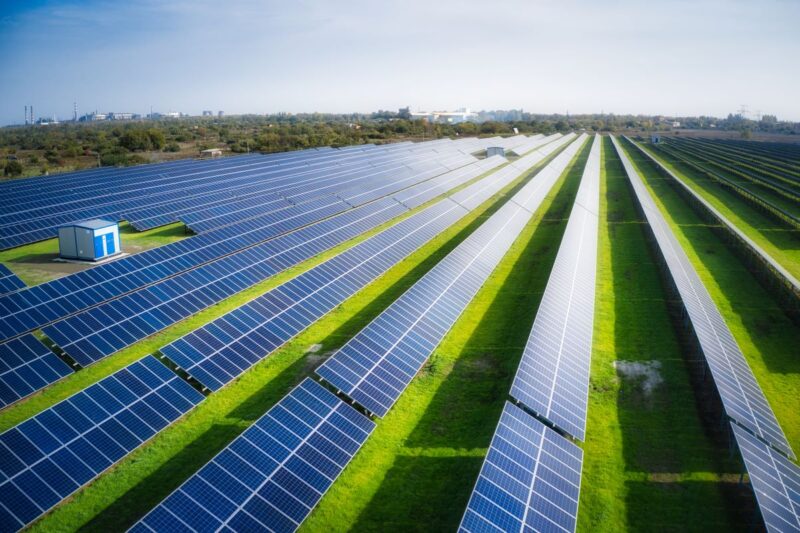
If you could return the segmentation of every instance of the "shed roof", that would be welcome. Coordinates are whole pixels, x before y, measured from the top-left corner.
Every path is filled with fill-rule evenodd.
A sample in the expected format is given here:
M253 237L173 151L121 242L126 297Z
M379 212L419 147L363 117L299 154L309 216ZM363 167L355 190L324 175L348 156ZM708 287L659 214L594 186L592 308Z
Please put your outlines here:
M82 221L64 225L63 227L77 227L89 229L102 229L111 226L115 226L118 224L116 222L107 220L99 219L91 219L93 220Z

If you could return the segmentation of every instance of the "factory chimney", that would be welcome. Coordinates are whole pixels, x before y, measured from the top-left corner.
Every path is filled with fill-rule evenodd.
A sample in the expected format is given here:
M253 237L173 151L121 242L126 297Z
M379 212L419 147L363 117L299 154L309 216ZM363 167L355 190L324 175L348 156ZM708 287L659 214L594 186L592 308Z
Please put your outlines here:
M25 105L25 125L28 125L28 107L29 106Z
M78 121L78 113L77 102L74 102L73 117L73 121L76 122Z

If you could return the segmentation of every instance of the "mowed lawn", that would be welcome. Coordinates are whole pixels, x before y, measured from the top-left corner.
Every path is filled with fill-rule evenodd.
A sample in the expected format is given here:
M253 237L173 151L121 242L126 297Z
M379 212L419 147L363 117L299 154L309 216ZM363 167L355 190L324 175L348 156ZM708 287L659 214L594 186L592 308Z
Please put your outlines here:
M609 138L604 138L601 177L601 211L599 235L597 291L588 416L578 530L583 532L606 531L712 531L746 529L751 520L746 510L752 498L738 486L737 465L729 460L729 453L719 435L704 425L690 380L689 369L669 315L668 304L661 277L645 235L646 224L635 209L635 201L626 176ZM637 377L616 370L616 361L638 363L647 374Z
M653 163L625 141L623 145L648 186L703 282L726 321L774 411L781 426L794 450L800 450L800 351L800 327L792 322L739 258L676 192L670 179L663 178L656 170Z
M718 210L733 224L759 245L772 257L795 277L800 279L800 230L794 228L761 210L734 191L721 185L689 166L646 143L639 142L639 145L682 179L690 187Z
M357 332L475 229L524 182L524 176L424 246L338 308L218 392L212 394L191 413L122 460L114 467L32 526L34 531L115 531L125 529L152 508L246 428L317 366L323 358ZM155 336L79 372L44 392L0 414L0 427L7 428L110 372L103 364L116 367L154 351L158 347L218 316L225 310L234 308L374 233L376 229L227 300ZM321 351L312 354L308 348L320 344ZM539 169L556 154L533 168Z

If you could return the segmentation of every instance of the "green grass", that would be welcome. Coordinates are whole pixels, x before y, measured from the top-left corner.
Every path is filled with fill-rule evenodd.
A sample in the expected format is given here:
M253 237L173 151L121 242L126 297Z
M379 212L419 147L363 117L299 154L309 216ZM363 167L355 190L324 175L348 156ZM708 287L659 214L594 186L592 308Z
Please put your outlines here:
M654 150L645 143L638 143L647 151L685 182L691 188L725 216L733 224L755 242L796 278L800 279L800 230L791 229L771 216L758 209L735 192L702 175L687 165L666 156L664 152Z
M736 254L721 241L714 232L673 189L669 182L658 173L653 164L624 141L627 152L640 173L725 320L746 358L775 413L792 447L800 451L800 410L797 405L800 392L800 358L797 353L800 342L800 327L791 322L771 296L748 270Z
M58 240L54 238L22 246L8 250L0 251L0 263L6 264L18 277L29 286L39 284L75 272L89 268L90 265L81 265L69 263L59 263L52 260L58 257L59 248ZM180 240L186 236L184 224L176 223L143 232L139 232L127 223L123 221L120 225L120 238L123 252L134 253Z
M321 344L325 354L339 346L364 326L469 234L503 202L499 199L522 185L520 179L437 237L319 321L221 390L212 394L192 412L122 460L114 467L34 525L34 531L71 531L80 528L89 531L123 530L148 511L261 415L321 362L321 355L306 353L310 345ZM29 416L53 402L53 398L37 403L35 397L0 415L0 422L6 428L26 417L16 412L25 410ZM311 266L307 263L280 277L273 278L247 292L251 298ZM221 310L198 315L177 326L187 331L220 314ZM149 351L138 345L108 359L133 360ZM51 389L66 388L59 395L64 396L81 389L82 385L65 386L63 381ZM233 309L249 298L238 295L223 303ZM353 244L356 239L315 259L314 264ZM160 340L154 339L153 344L158 345L181 334L171 330ZM93 365L77 374L90 372L99 367Z
M737 530L750 524L737 510L748 507L737 485L736 466L728 463L728 453L704 425L694 398L688 367L672 323L659 271L645 238L644 222L638 214L624 172L609 139L604 138L601 173L601 211L599 235L596 307L588 414L578 531ZM643 389L641 379L626 377L616 371L614 361L658 362L662 381L649 394Z
M458 526L504 404L563 233L589 147L587 143L493 273L423 368L385 418L379 420L374 432L301 528L306 531L454 531Z

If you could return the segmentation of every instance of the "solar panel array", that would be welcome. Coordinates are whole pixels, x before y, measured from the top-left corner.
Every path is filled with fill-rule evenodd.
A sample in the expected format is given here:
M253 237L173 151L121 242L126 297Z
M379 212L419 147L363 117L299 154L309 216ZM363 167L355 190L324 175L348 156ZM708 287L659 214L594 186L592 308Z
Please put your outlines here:
M582 450L516 406L507 401L458 531L474 533L485 532L574 531L576 526L583 454Z
M316 370L319 375L372 413L383 417L399 397L497 265L557 180L582 143L582 139L567 148L491 217L365 328Z
M0 263L0 296L26 287L25 283L20 278L4 265Z
M204 398L201 394L155 359L149 356L124 368L0 435L0 531L15 531L27 525L192 408Z
M703 283L634 167L616 139L611 137L633 187L637 198L667 265L671 277L679 293L712 376L723 405L728 416L757 435L761 439L787 454L793 457L793 452L767 400L735 339Z
M162 348L160 352L209 389L218 390L256 362L333 309L422 245L467 214L467 210L449 199L445 199L377 234L244 305ZM488 199L506 184L492 175L464 189L465 193L472 197Z
M743 458L767 531L773 533L800 532L800 468L735 423L730 423L737 444Z
M235 292L283 269L357 235L402 213L406 208L391 199L386 199L349 212L237 254L227 256L223 260L173 277L144 289L110 301L45 328L46 333L78 363L85 366L141 339ZM465 182L504 162L504 158L493 158L476 164L474 168L459 169L405 190L406 199L413 198L413 203L421 203L435 197L448 188ZM18 393L23 396L33 391L24 386ZM163 269L158 269L159 274L164 275Z
M511 396L531 410L576 438L583 440L585 433L593 327L597 250L600 174L600 136L595 136L569 220L517 372L511 390Z
M71 368L54 354L51 350L31 334L27 334L0 345L0 407L4 407L72 373Z
M316 382L306 379L133 527L132 532L155 531L293 531L297 529L372 432L375 424Z
M17 183L0 185L0 199L8 208L0 217L0 250L55 236L57 226L89 218L126 219L141 230L176 221L182 216L202 207L228 205L263 194L273 184L285 183L292 172L321 177L340 164L357 164L357 160L379 159L393 154L406 155L431 149L469 154L468 146L485 147L492 139L464 140L454 141L443 139L424 143L401 143L381 146L363 145L345 149L309 150L280 154L239 156L215 160L175 162L124 169L96 169L47 178L31 178L22 185Z
M221 257L286 232L346 210L359 203L354 199L349 204L331 196L297 206L282 198L277 199L257 217L208 235L198 236L129 257L26 290L0 299L0 310L4 311L0 320L0 334L4 339L34 329L68 314L163 278ZM447 170L440 165L435 171L427 170L386 180L383 191L392 192ZM362 190L373 193L375 188L371 186ZM376 197L372 196L363 198L362 204Z

